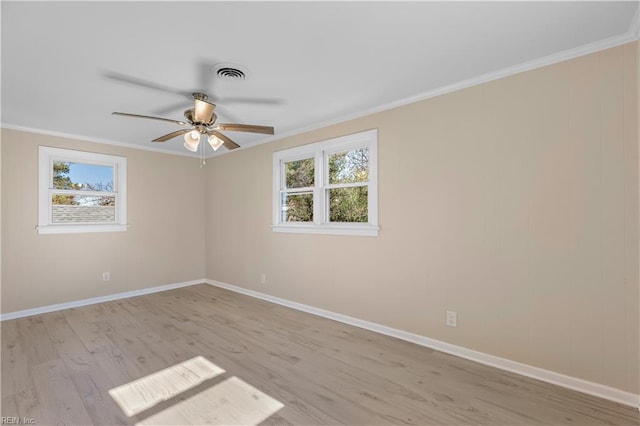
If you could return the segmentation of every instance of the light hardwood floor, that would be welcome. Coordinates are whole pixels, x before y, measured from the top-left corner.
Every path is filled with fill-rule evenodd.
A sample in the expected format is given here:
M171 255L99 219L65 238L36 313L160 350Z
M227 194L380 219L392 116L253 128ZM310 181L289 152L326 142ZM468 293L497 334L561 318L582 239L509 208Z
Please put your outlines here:
M233 397L220 395L233 380L258 390L252 396L262 393L285 405L262 423L293 425L332 424L366 425L381 424L446 425L461 424L518 425L541 424L614 424L639 425L640 417L638 410L479 364L406 342L203 284L170 291L2 322L2 400L1 415L33 418L37 424L69 424L86 425L147 424L190 403L192 407L210 393L223 402L233 405ZM110 390L200 356L226 371L156 404L157 405L129 418L110 395Z

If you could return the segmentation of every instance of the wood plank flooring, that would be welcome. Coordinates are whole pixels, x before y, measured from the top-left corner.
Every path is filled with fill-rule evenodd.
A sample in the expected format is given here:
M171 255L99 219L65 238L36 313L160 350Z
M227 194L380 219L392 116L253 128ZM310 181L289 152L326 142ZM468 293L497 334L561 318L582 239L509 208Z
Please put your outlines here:
M284 405L260 424L269 425L305 425L328 424L366 425L391 424L436 425L482 424L491 425L595 425L600 424L639 425L639 411L625 406L469 361L379 334L301 312L204 284L170 291L2 322L1 383L2 387L1 416L33 418L36 424L112 425L149 424L193 417L197 423L231 423L257 407L235 405L234 395L249 405L263 394ZM225 371L129 418L110 395L109 391L197 357L203 357ZM231 407L222 415L204 404L214 399Z

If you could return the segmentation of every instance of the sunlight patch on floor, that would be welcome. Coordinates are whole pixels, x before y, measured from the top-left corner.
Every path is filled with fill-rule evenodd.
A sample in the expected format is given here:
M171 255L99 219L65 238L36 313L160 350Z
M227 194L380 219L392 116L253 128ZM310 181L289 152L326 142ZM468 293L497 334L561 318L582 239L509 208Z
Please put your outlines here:
M130 417L140 413L156 405L161 402L169 399L225 372L225 371L202 356L198 356L183 362L120 386L109 390L109 393L126 415Z
M283 404L236 377L232 377L199 393L137 423L136 426L151 425L200 425L204 424L217 425L257 425L285 406Z

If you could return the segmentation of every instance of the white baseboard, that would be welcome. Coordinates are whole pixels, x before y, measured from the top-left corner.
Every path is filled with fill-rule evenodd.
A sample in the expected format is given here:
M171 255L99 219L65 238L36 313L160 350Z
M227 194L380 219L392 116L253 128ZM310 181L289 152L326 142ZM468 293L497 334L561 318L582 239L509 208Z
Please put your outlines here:
M412 333L296 302L213 280L207 279L199 279L190 281L153 287L41 307L0 314L0 321L9 320L67 309L170 290L193 285L204 283L236 292L337 321L400 339L484 364L557 385L640 409L640 395L635 394L603 385L532 366L426 337Z
M0 314L0 321L15 319L34 315L52 312L72 308L85 306L115 300L149 294L199 284L205 283L206 279L201 279L171 284L170 284L130 291L69 302L28 309L14 312Z
M311 306L299 303L214 280L206 279L205 282L211 285L302 311L393 337L484 364L588 394L640 409L640 395L624 391L600 384L573 377L488 354L397 329Z

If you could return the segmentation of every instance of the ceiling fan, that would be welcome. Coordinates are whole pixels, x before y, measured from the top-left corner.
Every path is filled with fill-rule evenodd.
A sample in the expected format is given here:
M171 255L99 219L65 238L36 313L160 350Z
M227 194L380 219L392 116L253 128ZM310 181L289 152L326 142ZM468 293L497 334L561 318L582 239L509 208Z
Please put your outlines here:
M186 121L182 121L152 116L118 112L112 112L113 115L156 120L174 123L185 128L163 135L153 140L153 142L164 142L184 134L184 147L191 152L197 152L201 137L205 136L210 146L216 151L223 145L231 151L241 146L219 131L247 132L274 135L274 128L270 126L238 124L230 123L216 123L217 116L214 112L216 105L207 101L208 95L196 92L192 94L194 101L194 107L186 110L184 114Z

